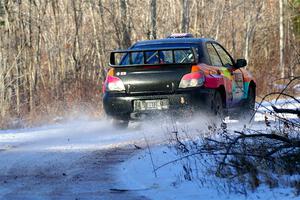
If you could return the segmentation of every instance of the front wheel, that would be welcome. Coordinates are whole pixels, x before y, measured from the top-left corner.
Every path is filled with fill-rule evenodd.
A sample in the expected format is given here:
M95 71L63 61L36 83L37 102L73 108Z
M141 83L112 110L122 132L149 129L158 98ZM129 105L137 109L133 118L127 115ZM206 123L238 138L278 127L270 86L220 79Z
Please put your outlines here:
M249 119L253 116L255 109L255 98L256 96L255 87L249 87L249 88L246 101L245 102L242 107L241 111L242 111L240 115L241 115L241 117L245 119Z

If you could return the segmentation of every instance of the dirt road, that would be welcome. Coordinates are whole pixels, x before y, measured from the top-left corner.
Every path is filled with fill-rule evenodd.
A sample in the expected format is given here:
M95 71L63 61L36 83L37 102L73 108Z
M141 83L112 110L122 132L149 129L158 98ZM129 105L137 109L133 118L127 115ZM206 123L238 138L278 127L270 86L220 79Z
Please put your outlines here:
M91 121L87 120L75 121L53 126L47 126L33 129L13 130L0 131L0 199L7 199L11 200L18 199L94 199L120 199L124 200L129 199L147 199L142 196L134 192L135 188L130 191L122 191L116 192L111 190L120 187L119 181L121 177L116 177L116 167L122 162L138 151L135 145L140 146L146 146L145 141L145 137L150 144L162 144L168 142L170 130L181 128L188 130L192 126L197 137L200 130L207 130L207 125L204 118L196 119L187 126L186 122L182 123L180 127L174 126L169 121L165 122L161 119L148 121L142 126L137 128L133 126L126 130L116 130L111 127L107 121Z
M0 199L7 199L11 200L18 199L101 199L120 199L124 200L129 199L145 199L144 197L137 195L133 192L115 192L110 190L116 188L118 184L118 178L114 174L114 167L119 163L131 156L135 150L132 144L137 144L142 139L137 130L119 131L114 130L110 127L105 126L107 122L89 122L85 121L54 127L46 127L38 129L31 129L25 130L0 132Z

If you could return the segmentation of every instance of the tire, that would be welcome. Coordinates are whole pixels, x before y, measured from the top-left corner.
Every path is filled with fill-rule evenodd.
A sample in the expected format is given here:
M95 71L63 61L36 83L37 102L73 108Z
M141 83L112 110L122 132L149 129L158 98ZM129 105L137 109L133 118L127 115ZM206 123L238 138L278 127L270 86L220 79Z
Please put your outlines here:
M221 94L219 91L215 91L213 102L212 110L214 115L222 119L224 117L224 113L223 102Z
M251 87L250 85L248 92L247 98L243 105L241 109L240 117L245 119L248 120L253 116L255 109L255 98L256 96L255 87Z
M117 129L127 129L129 124L129 120L123 120L117 119L113 119L112 122L113 127Z
M212 116L215 120L216 116L217 118L223 120L224 116L224 110L222 97L220 92L216 90L214 90L211 95L209 99L208 100L207 104L208 112L209 116Z

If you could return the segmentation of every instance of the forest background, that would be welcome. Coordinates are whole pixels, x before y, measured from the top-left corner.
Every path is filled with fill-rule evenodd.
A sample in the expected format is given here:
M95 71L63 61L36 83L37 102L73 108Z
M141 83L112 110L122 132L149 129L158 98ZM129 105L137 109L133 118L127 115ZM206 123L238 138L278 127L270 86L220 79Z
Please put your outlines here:
M247 69L257 78L257 90L258 96L274 91L289 79L300 75L300 0L0 0L0 129L13 128L54 122L59 119L78 116L84 114L94 117L102 116L102 95L101 88L108 66L109 51L116 49L123 49L140 40L163 38L172 33L187 32L191 33L196 37L207 37L216 39L236 58L246 58L248 62Z

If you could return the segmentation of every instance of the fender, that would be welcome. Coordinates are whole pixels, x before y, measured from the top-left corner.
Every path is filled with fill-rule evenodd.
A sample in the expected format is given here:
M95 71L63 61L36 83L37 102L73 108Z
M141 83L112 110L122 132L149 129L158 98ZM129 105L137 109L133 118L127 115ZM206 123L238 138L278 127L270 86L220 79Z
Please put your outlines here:
M223 85L225 87L224 77L221 75L216 75L210 74L205 76L205 81L204 85L206 88L215 89L216 89Z
M251 82L253 82L253 83L256 88L256 81L251 74L251 73L244 69L239 69L242 71L244 82L243 86L244 88L244 94L242 98L245 99L248 97L248 93Z
M232 89L232 82L233 78L231 74L227 68L223 67L219 67L209 66L205 64L202 63L197 66L204 72L205 78L204 87L206 88L213 89L217 89L223 87L224 87L226 96L226 104L227 104L231 101L232 101L233 96Z
M230 73L227 68L223 67L219 67L209 66L203 63L196 65L198 66L200 70L202 70L205 76L205 81L204 85L206 88L215 89L221 87L219 86L224 86L226 90L231 90L231 85L232 77Z

